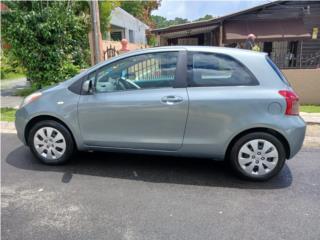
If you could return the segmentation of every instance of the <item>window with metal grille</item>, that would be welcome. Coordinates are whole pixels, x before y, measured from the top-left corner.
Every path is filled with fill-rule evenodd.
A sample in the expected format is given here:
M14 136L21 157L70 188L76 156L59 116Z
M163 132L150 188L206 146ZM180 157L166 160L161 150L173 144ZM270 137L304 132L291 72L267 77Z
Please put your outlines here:
M176 77L176 69L178 56L178 52L167 52L163 53L153 53L140 55L126 58L110 64L100 69L97 75L95 84L96 92L107 92L127 90L172 87Z

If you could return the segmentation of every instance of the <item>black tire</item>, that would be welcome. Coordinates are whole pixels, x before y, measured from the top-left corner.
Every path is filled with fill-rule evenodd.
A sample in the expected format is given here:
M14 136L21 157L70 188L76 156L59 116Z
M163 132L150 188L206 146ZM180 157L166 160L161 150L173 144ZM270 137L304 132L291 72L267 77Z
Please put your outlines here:
M255 133L250 133L239 138L234 144L230 152L229 159L231 166L238 176L242 178L247 180L258 181L265 181L270 179L279 173L283 167L286 159L285 149L281 141L271 134L263 132L253 132ZM242 168L239 163L238 158L239 152L242 146L250 141L257 139L261 139L266 140L273 144L276 148L278 152L278 161L275 167L269 172L264 175L255 175L249 174L244 170Z
M28 144L31 150L35 157L41 161L43 163L50 165L54 165L63 164L67 162L73 154L75 150L75 145L71 134L67 128L63 125L53 120L45 120L43 121L37 122L31 129L29 132L28 139ZM50 127L55 129L59 131L63 136L65 141L66 147L64 152L62 155L55 159L48 160L48 159L37 152L34 142L34 137L38 130L44 127Z

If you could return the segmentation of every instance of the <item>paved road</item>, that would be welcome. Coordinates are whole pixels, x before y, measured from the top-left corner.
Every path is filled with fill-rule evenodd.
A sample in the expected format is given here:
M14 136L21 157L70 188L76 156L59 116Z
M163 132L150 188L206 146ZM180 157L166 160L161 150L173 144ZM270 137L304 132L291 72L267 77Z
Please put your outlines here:
M133 240L138 239L220 239L320 239L320 149L304 149L292 160L287 163L279 176L266 183L254 183L237 180L223 164L205 160L119 154L111 154L83 153L76 156L70 164L65 166L47 166L39 164L31 155L27 148L22 146L14 134L2 134L1 168L2 180L2 239L46 240L55 239L106 239L110 240L117 239Z

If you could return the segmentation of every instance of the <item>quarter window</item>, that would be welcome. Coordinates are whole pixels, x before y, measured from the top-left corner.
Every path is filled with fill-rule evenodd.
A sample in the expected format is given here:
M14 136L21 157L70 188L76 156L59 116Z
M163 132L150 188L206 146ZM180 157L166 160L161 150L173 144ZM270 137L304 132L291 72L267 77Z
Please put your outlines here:
M95 80L96 72L91 72L93 73L90 73L87 80L91 80L93 83Z
M228 56L223 54L203 53L190 53L188 59L189 86L243 86L258 85L257 81L250 71L243 65L236 60Z
M172 87L175 80L177 62L178 58L178 52L168 52L164 53L153 53L129 57L108 65L102 68L98 71L95 86L96 92L108 92L140 89L157 88Z

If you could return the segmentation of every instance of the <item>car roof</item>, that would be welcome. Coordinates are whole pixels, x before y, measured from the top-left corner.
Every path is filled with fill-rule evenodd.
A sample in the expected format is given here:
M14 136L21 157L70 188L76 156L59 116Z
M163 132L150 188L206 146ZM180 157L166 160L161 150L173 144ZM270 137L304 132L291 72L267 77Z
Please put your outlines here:
M266 54L267 53L243 49L226 47L205 46L188 46L181 45L179 46L166 46L149 48L131 51L130 53L142 53L160 51L177 51L181 50L194 51L219 53L236 54L243 53L251 55L261 55L265 56Z

